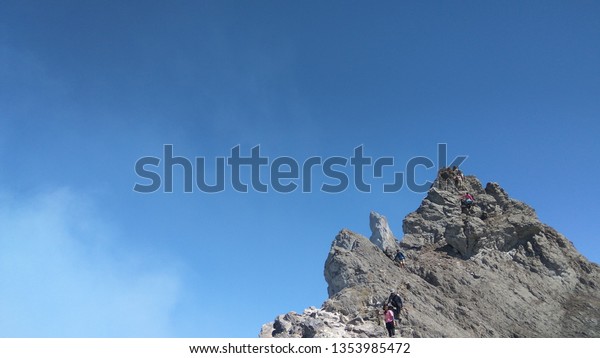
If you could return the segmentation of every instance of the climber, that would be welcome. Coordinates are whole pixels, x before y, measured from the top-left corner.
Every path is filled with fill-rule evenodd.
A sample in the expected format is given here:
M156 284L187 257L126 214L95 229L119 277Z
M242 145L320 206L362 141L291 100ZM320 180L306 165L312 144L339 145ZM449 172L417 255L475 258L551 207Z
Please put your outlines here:
M389 335L389 337L394 337L395 333L394 314L394 313L389 307L386 303L383 307L385 325Z
M440 177L445 180L446 180L450 177L451 169L447 168L444 168L440 170Z
M439 185L439 189L440 189L444 190L448 188L448 182L450 179L451 169L449 168L445 168L445 167L439 170L439 176L441 180L438 181Z
M470 210L472 206L474 203L474 198L471 194L467 192L467 193L463 195L461 202L461 209L465 209Z
M400 320L400 313L402 309L403 305L402 299L401 298L397 293L393 292L392 291L387 301L387 305L391 306L394 312L396 319Z
M405 266L405 258L404 254L400 251L398 250L395 256L394 261L398 263L401 268L404 268Z
M457 173L455 177L455 185L458 189L462 189L464 186L463 187L464 176L460 169L457 169Z
M474 201L474 197L468 192L466 192L466 194L464 196L465 201L467 204L471 204L472 205Z

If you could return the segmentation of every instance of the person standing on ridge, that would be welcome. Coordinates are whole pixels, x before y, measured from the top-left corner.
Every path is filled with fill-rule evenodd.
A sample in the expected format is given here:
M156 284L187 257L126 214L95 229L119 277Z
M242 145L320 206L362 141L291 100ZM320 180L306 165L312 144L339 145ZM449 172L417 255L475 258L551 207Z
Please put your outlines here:
M388 332L389 337L394 337L395 333L394 314L394 313L389 307L386 303L383 307L385 325Z
M398 320L400 320L400 313L403 307L403 303L401 297L395 292L391 292L386 304L392 307L394 313Z
M464 176L460 169L457 169L457 173L455 177L455 186L459 189L463 189L464 187L463 183L464 181Z
M394 259L394 261L398 263L401 268L404 268L405 266L405 257L403 253L402 252L398 250Z

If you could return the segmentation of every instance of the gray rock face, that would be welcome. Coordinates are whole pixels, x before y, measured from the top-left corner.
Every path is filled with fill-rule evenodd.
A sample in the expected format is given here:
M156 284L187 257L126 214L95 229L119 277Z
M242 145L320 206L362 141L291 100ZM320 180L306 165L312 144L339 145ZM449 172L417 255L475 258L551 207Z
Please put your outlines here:
M331 246L324 271L329 297L320 309L310 308L301 314L293 313L278 316L274 321L263 326L260 337L386 337L381 308L391 291L399 292L405 303L397 333L405 337L600 337L600 268L578 253L570 241L551 227L540 222L532 208L512 198L496 183L490 183L484 188L475 177L467 176L461 182L450 178L438 178L418 209L406 217L403 223L404 235L400 245L406 256L406 268L400 268L384 253L386 241L377 239L376 230L382 239L388 231L393 238L386 220L371 214L371 240L345 229L337 235ZM467 210L461 208L460 197L466 190L475 197L475 205Z
M390 257L394 257L398 248L397 244L397 240L391 230L385 217L375 212L371 212L369 217L370 221L369 225L372 232L370 239L370 241L378 247L385 253Z
M467 176L462 182L463 188L451 185L441 189L438 181L430 190L417 211L408 215L403 222L404 237L403 242L414 249L444 241L453 247L465 258L469 258L484 249L494 249L507 252L519 246L531 241L533 237L543 231L544 226L538 220L534 210L525 204L509 198L505 191L496 183L488 183L485 190L476 178ZM475 197L475 203L468 211L461 207L461 196L468 191Z

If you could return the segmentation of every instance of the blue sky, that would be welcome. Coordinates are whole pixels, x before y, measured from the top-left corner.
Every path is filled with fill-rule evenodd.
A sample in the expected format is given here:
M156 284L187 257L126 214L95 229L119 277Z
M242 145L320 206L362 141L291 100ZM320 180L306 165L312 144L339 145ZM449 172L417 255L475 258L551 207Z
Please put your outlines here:
M567 236L586 257L599 263L600 202L594 182L598 175L600 100L600 3L587 1L432 2L291 1L57 2L3 1L0 12L0 266L0 337L256 337L262 324L285 312L319 305L327 298L322 269L333 237L344 227L369 236L368 215L372 209L388 217L392 230L401 237L402 218L417 207L425 194L403 190L384 194L381 186L392 178L366 180L373 184L371 194L351 187L338 194L292 192L238 193L228 184L222 193L184 193L180 167L176 171L174 192L134 193L135 183L146 183L133 171L137 160L146 156L163 157L163 144L172 144L176 156L207 158L209 165L238 145L245 157L256 144L269 160L288 155L301 163L309 157L349 157L360 144L368 157L393 157L398 171L414 156L426 156L436 162L437 143L447 143L449 161L457 155L469 155L462 168L484 181L498 181L512 196L533 206L542 220ZM418 169L417 182L434 179L435 169ZM317 175L313 185L337 182Z

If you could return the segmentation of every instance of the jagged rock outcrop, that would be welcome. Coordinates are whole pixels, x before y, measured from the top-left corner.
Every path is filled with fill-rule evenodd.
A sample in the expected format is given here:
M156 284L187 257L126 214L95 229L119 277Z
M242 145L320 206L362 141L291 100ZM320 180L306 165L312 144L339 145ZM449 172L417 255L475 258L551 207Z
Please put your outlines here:
M472 256L485 249L494 249L507 252L517 247L526 245L535 236L551 229L539 222L534 210L522 202L509 198L505 191L496 183L488 183L484 189L475 177L470 176L463 178L461 187L450 185L443 190L438 179L435 186L431 188L417 211L410 214L405 218L403 225L404 236L403 243L413 248L417 248L443 241L447 243L460 253L465 258ZM468 192L476 197L475 205L468 211L461 207L460 197L462 192ZM553 229L553 234L557 234Z
M397 240L390 228L386 219L385 216L378 214L380 213L372 212L371 211L369 219L369 225L372 232L370 239L370 241L381 249L385 253L390 257L394 257L398 248Z
M329 297L320 309L311 308L301 314L293 313L278 316L274 321L263 326L260 337L385 337L386 333L381 321L381 306L392 290L399 292L404 299L406 309L403 313L398 334L405 337L600 337L600 267L584 258L565 237L549 226L540 222L532 208L512 198L495 182L484 186L473 176L457 178L458 172L447 171L445 176L439 175L418 209L406 217L403 223L404 235L400 243L387 244L400 246L406 256L406 268L400 268L383 251L375 234L391 233L386 221L371 215L369 223L378 222L370 239L345 229L338 234L332 244L324 271ZM475 205L469 209L461 208L460 196L468 191L475 197Z

